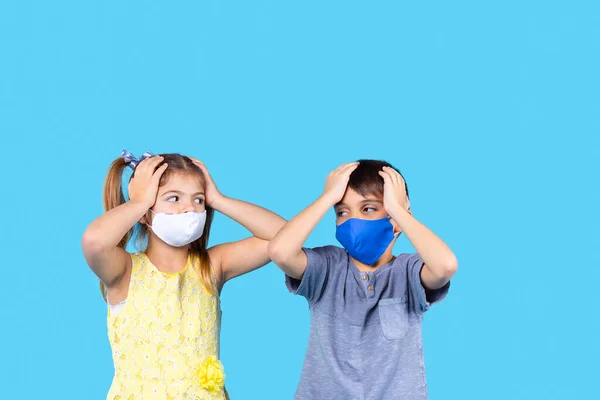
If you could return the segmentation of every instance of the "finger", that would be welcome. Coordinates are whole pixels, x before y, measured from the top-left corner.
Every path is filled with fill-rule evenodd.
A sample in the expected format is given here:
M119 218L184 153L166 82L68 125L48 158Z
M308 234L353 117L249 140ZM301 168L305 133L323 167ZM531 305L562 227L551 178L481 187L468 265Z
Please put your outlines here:
M150 158L150 162L148 164L148 168L156 168L164 159L164 157L160 156L155 156Z
M152 178L156 181L160 180L161 177L168 167L168 165L169 164L165 163L158 168L157 168L152 177Z
M206 166L206 165L201 162L197 163L199 164L196 164L201 171L208 182L212 182L212 178Z
M385 166L383 167L383 171L387 173L390 177L393 184L398 185L399 183L399 176L396 170L392 168Z
M380 171L379 174L383 177L384 181L384 190L386 186L390 188L395 187L395 184L392 177L390 173L385 171Z
M150 174L152 174L158 164L159 163L163 160L163 156L151 156L153 157L146 158L140 162L136 168L136 170L139 170L141 174L142 173L146 173L150 172Z
M135 173L136 171L139 175L140 174L145 170L147 165L150 160L149 158L146 158L142 160L136 165L134 172L134 176L135 178Z
M405 186L405 182L403 177L402 176L398 171L393 168L389 168L389 170L392 175L394 179L396 184L403 187Z
M405 185L405 181L401 174L400 173L396 173L398 174L398 178L399 184L400 185L404 187Z
M355 166L354 165L358 166L359 163L357 162L353 162L349 163L346 163L342 164L335 169L334 171L341 171L351 166Z
M199 168L204 172L207 172L207 168L205 164L201 161L197 159L190 157L190 158L194 164L195 165Z
M392 182L390 174L385 171L378 171L379 175L384 179L384 184L391 184L394 182Z
M150 165L157 160L159 160L163 159L163 157L158 155L154 156L153 156L145 158L139 162L138 166L146 165Z
M349 163L348 165L347 163L341 172L345 174L349 174L356 170L359 164L357 163Z
M205 164L201 161L192 157L189 157L195 165L200 166L198 167L202 166L205 166Z
M342 176L346 175L345 170L350 164L354 164L352 163L346 163L339 166L335 169L329 173L328 178L333 179L338 176Z
M333 173L341 171L346 164L342 164L340 165L331 172Z
M404 179L400 173L399 172L392 168L392 169L397 177L398 183L402 185L404 185Z
M204 163L200 162L199 161L196 165L203 173L208 174L208 169Z

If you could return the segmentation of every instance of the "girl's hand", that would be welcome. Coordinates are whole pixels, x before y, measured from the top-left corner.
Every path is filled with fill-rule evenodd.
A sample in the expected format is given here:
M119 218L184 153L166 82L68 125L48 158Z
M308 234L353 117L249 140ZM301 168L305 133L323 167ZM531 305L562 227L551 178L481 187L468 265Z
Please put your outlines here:
M207 168L204 163L194 158L190 157L193 162L203 173L205 177L206 183L206 194L205 192L206 205L212 208L215 208L215 204L224 197L218 189L215 184Z
M156 200L160 179L164 172L168 166L166 163L160 166L158 169L156 168L163 160L163 156L154 156L143 160L142 160L135 169L133 177L128 186L128 190L130 201L143 204L149 209L153 206Z

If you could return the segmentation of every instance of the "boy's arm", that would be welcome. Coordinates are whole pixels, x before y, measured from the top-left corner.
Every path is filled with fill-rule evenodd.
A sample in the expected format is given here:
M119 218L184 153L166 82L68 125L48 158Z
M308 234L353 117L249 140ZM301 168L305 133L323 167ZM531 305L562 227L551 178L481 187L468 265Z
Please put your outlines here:
M384 204L389 215L399 226L413 245L425 264L421 271L421 280L426 289L435 290L444 287L455 273L458 267L457 259L448 246L430 230L414 218L408 209L409 201L406 195L404 181L399 173L392 168L384 167L380 174L384 179Z
M390 213L391 216L401 228L415 248L417 252L421 257L424 263L421 273L421 280L425 288L431 290L439 289L445 286L456 272L458 267L457 259L453 253L445 243L429 229L417 220L405 209L401 208Z
M328 176L324 192L318 199L284 225L271 241L268 246L268 255L272 261L282 269L285 274L297 280L301 280L307 267L307 256L302 249L305 242L318 223L331 207L341 200L346 190L350 174L358 167L357 162L341 165Z
M269 243L268 248L268 255L273 262L287 275L298 280L301 280L307 265L307 257L302 248L309 235L314 229L318 223L326 213L334 204L330 197L321 196L314 202L284 225L281 229Z

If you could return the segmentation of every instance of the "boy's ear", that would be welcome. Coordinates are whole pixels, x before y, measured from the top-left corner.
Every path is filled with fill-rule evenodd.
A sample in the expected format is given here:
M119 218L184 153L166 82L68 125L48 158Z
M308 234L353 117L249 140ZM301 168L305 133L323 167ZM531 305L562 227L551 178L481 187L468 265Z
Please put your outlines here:
M397 238L402 232L402 230L396 222L391 218L390 219L390 220L394 228L394 236ZM407 210L406 211L412 216L413 214L411 210L408 207L410 207L410 202L411 201L407 200Z
M400 234L402 231L398 224L391 218L390 219L391 224L392 222L393 227L394 237L397 238Z

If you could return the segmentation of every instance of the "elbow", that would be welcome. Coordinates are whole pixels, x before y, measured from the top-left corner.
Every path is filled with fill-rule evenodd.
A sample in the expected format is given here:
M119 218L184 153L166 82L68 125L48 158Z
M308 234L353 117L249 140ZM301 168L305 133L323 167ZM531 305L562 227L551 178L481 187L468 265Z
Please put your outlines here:
M448 279L448 280L457 272L458 268L458 262L455 256L453 254L446 262L442 264L441 268L444 278Z
M267 247L267 252L269 259L278 265L282 264L285 258L283 253L277 241L270 241Z
M295 250L286 246L282 246L276 241L271 241L267 248L268 258L276 265L288 276L295 279L300 280L302 279L306 267L306 263L299 260L299 256L302 250Z
M296 253L285 248L275 241L271 241L268 245L267 252L269 259L279 267L283 269L288 274L287 266L294 264L295 257ZM293 276L293 274L289 276Z
M448 282L454 275L458 269L458 263L455 257L451 256L446 260L438 262L434 264L428 265L428 269L433 279L439 282Z
M94 232L88 229L84 233L82 237L82 249L85 254L96 254L100 253L104 251L104 247L102 241L99 236Z

